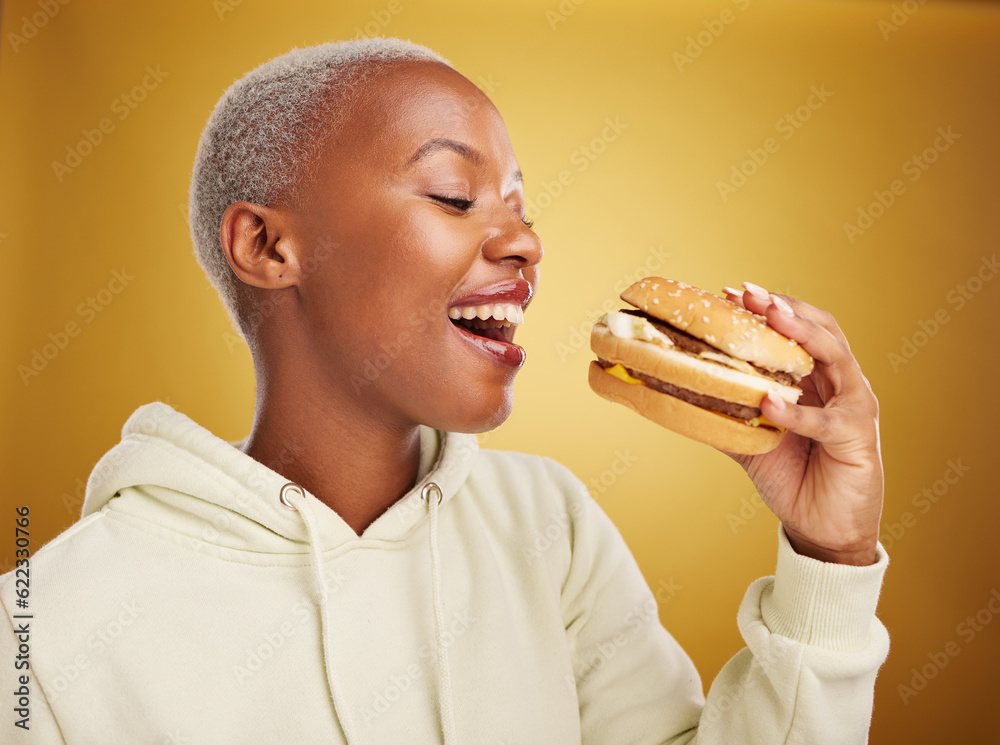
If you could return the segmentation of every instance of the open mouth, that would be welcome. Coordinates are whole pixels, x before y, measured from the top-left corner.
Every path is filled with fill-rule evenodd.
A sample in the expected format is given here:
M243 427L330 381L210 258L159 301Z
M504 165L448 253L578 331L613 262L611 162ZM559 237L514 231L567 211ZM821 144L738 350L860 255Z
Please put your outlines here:
M449 318L453 324L469 334L485 339L512 344L517 326L523 323L523 311L519 306L512 304L497 304L493 305L467 306L453 307L449 309Z

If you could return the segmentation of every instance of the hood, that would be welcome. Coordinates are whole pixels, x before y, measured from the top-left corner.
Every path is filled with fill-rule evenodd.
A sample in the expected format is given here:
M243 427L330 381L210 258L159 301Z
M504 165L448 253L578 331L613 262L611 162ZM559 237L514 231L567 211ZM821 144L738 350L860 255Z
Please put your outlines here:
M154 402L139 407L124 423L121 440L97 462L88 480L82 511L83 518L101 510L124 489L138 487L171 501L171 507L189 512L200 524L225 521L226 532L216 540L239 540L238 547L259 551L255 541L271 538L270 551L275 549L274 535L295 542L309 541L302 518L282 505L278 495L288 479L239 450L242 441L227 442L163 402ZM428 512L420 496L422 488L432 480L440 488L443 505L453 498L469 474L479 444L474 435L441 431L420 425L420 466L415 486L366 528L361 539L400 540L428 518ZM304 498L315 513L320 547L326 551L360 537L331 509L307 492ZM302 547L285 547L286 551L301 553ZM198 539L205 540L205 530L197 531Z
M100 459L88 479L82 517L98 513L124 492L140 494L144 519L162 519L171 529L226 548L283 553L310 553L313 590L319 610L322 651L330 700L348 745L359 743L339 681L328 635L328 602L324 552L352 542L400 541L427 521L432 583L426 602L433 604L436 632L438 706L443 742L448 745L455 743L453 708L441 587L442 566L438 547L438 514L456 494L470 473L479 443L471 434L444 432L420 425L420 462L415 486L368 526L360 537L331 509L298 485L239 450L242 441L226 442L163 402L154 402L138 408L123 425L122 440ZM225 525L225 530L213 530L211 525Z

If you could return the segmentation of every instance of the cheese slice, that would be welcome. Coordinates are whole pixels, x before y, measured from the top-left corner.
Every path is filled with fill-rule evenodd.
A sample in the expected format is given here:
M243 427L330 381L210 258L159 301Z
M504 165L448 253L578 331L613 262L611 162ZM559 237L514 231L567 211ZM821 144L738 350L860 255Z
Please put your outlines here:
M627 383L637 385L645 385L644 382L631 376L619 362L605 369L606 372L622 380Z

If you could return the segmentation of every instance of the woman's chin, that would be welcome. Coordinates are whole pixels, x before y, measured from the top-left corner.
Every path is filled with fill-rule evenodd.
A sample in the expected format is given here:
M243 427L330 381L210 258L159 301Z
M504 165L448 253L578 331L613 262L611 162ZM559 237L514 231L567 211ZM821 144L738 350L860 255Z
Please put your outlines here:
M482 397L470 402L465 406L451 406L447 412L441 412L441 416L432 418L427 424L441 430L474 434L490 431L497 428L507 420L512 412L513 402L512 389L508 387L496 400Z

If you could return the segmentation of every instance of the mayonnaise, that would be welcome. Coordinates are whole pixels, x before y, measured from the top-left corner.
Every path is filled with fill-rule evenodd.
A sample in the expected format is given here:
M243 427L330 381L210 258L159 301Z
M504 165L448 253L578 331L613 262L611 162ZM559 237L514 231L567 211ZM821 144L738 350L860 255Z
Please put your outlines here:
M597 323L607 325L609 330L614 336L624 339L632 339L657 343L663 346L674 346L674 342L667 336L658 330L645 318L618 311L610 311L596 321Z

